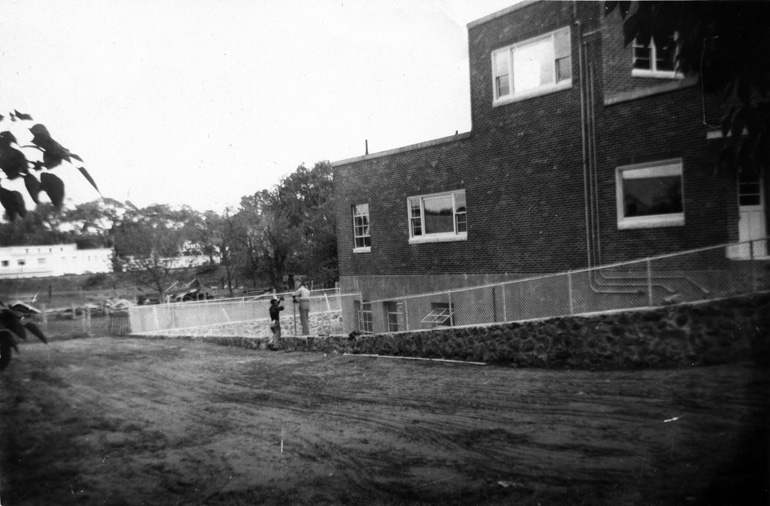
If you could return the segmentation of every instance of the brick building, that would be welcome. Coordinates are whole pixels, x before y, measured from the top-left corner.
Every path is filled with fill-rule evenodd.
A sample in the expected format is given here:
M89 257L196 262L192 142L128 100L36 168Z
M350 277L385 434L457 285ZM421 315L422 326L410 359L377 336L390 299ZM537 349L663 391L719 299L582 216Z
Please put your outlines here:
M740 181L729 169L714 170L722 140L717 125L723 113L719 99L702 95L696 79L676 72L674 44L666 48L625 46L620 16L604 16L602 2L526 1L468 24L472 131L333 163L342 291L362 293L364 307L349 308L346 331L361 328L360 315L364 309L364 330L404 330L394 318L388 326L389 314L396 312L388 298L583 268L767 236L766 177ZM749 257L748 248L724 249L723 262ZM767 245L757 242L752 257L767 257Z

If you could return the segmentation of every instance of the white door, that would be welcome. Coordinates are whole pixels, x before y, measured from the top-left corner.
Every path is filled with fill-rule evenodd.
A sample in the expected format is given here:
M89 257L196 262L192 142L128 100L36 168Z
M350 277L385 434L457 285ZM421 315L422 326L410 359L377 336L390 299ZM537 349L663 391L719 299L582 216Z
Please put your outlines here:
M739 230L739 238L741 242L764 238L768 235L765 220L765 201L763 189L763 181L761 173L748 175L744 174L739 175L738 182ZM729 255L731 258L746 259L751 258L749 243L732 248ZM767 256L767 241L757 241L752 243L754 258Z

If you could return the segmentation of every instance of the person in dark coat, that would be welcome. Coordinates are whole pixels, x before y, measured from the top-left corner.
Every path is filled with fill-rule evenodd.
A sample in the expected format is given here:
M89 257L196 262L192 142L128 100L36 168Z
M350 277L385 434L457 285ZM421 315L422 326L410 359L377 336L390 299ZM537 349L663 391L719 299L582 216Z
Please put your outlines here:
M279 297L273 296L271 300L269 310L270 322L270 327L273 333L268 346L269 350L275 350L280 349L281 328L280 325L280 311L284 311L283 302L283 297Z

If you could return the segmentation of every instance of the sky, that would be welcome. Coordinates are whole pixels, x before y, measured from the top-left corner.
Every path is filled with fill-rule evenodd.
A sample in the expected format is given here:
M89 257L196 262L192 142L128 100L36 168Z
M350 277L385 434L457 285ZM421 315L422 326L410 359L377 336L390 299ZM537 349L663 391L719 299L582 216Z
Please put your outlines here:
M95 180L103 196L145 207L157 203L220 212L237 207L242 197L272 187L302 164L309 168L321 160L336 161L364 154L367 140L370 154L471 130L466 23L509 6L518 0L67 0L5 0L0 25L0 103L0 130L11 130L20 138L33 123L44 123L54 139L84 160L53 169L65 183L69 205L96 200L100 196L75 168L83 164ZM8 112L15 110L32 115L34 122L9 122ZM2 181L2 186L26 193L20 181Z

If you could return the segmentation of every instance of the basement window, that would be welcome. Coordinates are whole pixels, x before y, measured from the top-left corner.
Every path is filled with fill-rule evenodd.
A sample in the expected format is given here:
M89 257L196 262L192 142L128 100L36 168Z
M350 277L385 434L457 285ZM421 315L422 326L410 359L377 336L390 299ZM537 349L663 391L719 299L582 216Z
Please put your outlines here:
M454 311L453 306L448 303L431 303L431 310L426 317L421 320L421 322L435 327L442 326L454 326Z

